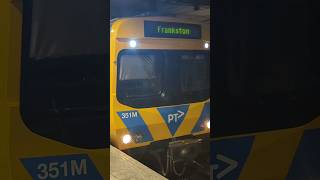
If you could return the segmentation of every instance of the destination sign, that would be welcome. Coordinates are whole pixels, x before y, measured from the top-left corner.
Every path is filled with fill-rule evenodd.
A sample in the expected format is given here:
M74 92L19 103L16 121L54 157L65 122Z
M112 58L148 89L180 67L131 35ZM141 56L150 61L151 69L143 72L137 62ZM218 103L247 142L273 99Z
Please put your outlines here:
M182 23L168 22L148 21L144 21L144 36L147 37L168 38L173 38L194 39L201 39L201 25Z

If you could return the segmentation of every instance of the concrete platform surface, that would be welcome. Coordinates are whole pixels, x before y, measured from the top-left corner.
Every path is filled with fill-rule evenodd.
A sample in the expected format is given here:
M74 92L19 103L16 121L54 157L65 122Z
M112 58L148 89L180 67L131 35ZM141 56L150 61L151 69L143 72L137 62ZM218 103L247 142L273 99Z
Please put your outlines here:
M166 180L166 178L134 159L123 152L112 146L110 146L110 179L113 180Z

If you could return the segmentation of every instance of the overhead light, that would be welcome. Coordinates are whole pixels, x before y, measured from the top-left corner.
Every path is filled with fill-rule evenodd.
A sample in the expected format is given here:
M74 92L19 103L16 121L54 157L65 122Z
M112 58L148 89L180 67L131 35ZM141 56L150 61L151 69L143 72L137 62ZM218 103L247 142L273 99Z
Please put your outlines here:
M131 142L132 140L132 139L131 135L127 134L122 137L122 142L125 144L127 144Z
M131 40L129 41L129 45L131 48L135 48L137 46L137 42L135 40Z

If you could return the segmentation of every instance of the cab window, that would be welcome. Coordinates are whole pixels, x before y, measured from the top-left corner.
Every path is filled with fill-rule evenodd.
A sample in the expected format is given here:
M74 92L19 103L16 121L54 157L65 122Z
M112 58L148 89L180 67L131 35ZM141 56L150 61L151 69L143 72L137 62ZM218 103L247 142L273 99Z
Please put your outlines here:
M208 51L157 50L124 50L119 54L118 61L118 70L117 93L117 97L120 102L126 105L137 108L142 108L173 105L198 102L206 100L209 98L209 74L210 60Z
M139 98L157 96L160 91L161 93L162 85L162 76L160 70L161 62L159 61L160 55L152 54L132 54L128 53L127 55L122 55L120 60L119 79L120 87L125 87L119 90L119 95L125 98Z
M184 69L184 71L180 71L181 83L181 89L183 93L188 93L199 92L208 90L210 86L209 79L209 66L206 55L202 54L197 54L195 55L185 55L181 56L181 65L181 69Z

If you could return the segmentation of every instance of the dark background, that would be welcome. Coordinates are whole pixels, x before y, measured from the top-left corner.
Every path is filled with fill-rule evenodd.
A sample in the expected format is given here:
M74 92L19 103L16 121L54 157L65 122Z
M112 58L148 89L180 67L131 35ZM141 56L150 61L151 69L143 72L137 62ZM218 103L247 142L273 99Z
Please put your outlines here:
M217 1L213 5L212 11L213 21L213 33L211 37L213 44L212 87L214 100L211 113L214 117L212 135L215 137L238 134L294 127L305 124L320 114L319 101L320 84L319 67L319 7L316 1L309 0L303 1L293 0L243 1L229 0Z
M192 19L196 18L197 21L200 21L210 23L210 14L209 10L210 6L210 0L129 0L131 1L125 0L110 0L110 15L111 19L115 18L124 17L128 17L148 15L158 16L156 15L165 16L172 16L188 18Z

